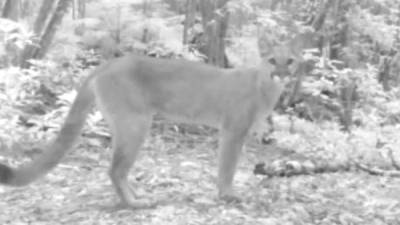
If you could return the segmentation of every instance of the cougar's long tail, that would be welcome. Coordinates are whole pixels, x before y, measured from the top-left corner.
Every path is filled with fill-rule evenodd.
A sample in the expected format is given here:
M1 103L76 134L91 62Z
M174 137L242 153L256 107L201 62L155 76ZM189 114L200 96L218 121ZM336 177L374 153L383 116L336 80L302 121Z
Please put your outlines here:
M94 100L94 94L91 88L89 87L90 79L88 79L82 86L68 114L59 134L53 142L40 156L29 163L18 168L12 168L4 164L0 164L0 183L13 186L21 186L26 185L38 178L44 175L58 164L67 151L72 148L80 135L80 131L84 125L86 118L92 107Z

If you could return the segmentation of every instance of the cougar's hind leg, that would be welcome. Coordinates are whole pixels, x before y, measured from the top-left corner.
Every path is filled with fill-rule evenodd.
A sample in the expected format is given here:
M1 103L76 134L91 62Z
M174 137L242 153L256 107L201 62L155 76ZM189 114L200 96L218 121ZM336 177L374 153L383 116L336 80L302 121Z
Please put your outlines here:
M141 146L151 125L151 116L144 108L140 98L136 98L139 94L133 94L127 95L126 88L135 88L128 86L129 82L119 82L106 74L98 78L95 83L95 88L97 96L97 104L111 130L112 135L113 149L114 153L109 174L116 191L124 206L135 208L144 208L153 206L153 203L136 199L135 195L128 182L129 171L135 161Z
M134 113L131 112L129 115L115 115L113 123L117 125L113 130L113 148L114 152L110 172L110 176L117 193L125 206L136 208L146 208L154 206L154 202L143 200L138 200L135 195L128 182L129 171L137 157L140 148L145 138L151 122L150 118L146 116Z

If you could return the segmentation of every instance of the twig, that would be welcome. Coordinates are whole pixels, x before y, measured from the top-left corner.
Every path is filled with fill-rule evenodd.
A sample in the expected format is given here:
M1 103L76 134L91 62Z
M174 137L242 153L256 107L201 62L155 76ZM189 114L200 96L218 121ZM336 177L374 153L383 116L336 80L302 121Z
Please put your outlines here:
M369 167L360 163L355 163L356 167L372 175L382 176L393 177L400 177L400 171L388 170L384 170L374 167L376 168Z
M396 161L394 157L393 151L391 148L389 151L389 156L391 160L392 165L396 170L400 170L400 164Z

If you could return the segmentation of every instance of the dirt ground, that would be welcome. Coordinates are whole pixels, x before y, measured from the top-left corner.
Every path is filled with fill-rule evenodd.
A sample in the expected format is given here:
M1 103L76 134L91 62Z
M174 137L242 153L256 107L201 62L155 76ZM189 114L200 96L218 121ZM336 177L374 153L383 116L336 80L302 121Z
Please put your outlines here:
M122 209L117 208L118 200L107 175L111 154L110 149L88 145L87 141L68 155L58 167L45 177L26 187L16 188L0 187L0 224L98 224L183 224L217 224L304 225L308 224L379 225L400 225L400 179L372 176L359 172L335 173L299 176L287 178L267 178L253 175L252 171L259 155L253 148L247 147L237 173L235 184L243 202L236 204L227 204L218 200L214 184L216 167L216 138L207 138L201 141L169 139L154 136L147 140L140 158L131 171L130 180L139 194L144 197L163 198L167 201L153 209L138 210Z

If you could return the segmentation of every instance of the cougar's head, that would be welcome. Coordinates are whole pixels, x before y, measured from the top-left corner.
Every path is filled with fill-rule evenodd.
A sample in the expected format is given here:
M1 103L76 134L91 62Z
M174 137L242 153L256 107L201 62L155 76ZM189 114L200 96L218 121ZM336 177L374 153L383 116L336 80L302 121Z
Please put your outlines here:
M298 64L298 57L293 53L285 46L275 46L272 51L271 54L263 58L263 62L267 64L267 66L271 68L271 74L272 78L277 78L285 80L288 80L293 77L294 74Z
M270 72L271 78L275 80L283 80L285 84L289 82L293 79L296 70L298 66L301 59L300 55L290 47L290 44L284 43L283 44L279 44L272 47L266 52L262 53L261 55L264 66L268 67Z
M269 41L268 38L259 38L258 43L260 51L260 55L264 66L268 67L270 74L273 79L277 79L284 80L288 82L294 81L294 78L299 67L304 60L302 55L306 40L310 39L311 33L306 33L295 36L293 39L283 42L279 42Z

